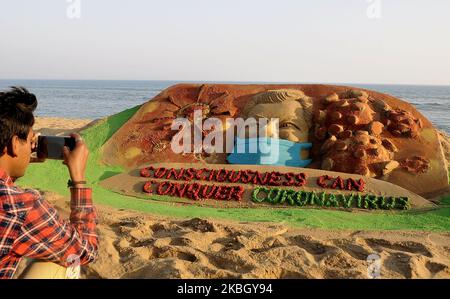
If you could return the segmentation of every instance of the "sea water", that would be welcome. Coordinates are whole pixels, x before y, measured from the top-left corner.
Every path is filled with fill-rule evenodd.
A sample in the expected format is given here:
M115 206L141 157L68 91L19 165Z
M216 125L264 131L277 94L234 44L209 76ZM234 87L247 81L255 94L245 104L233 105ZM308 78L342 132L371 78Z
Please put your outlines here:
M95 80L0 80L0 91L12 85L18 85L26 87L38 97L37 116L45 116L69 118L78 118L95 119L104 117L144 103L169 86L181 82L173 81L117 81ZM387 93L402 99L412 104L431 121L438 128L450 134L450 86L389 85L357 84L340 84L347 85L375 90L380 92ZM264 82L226 82L230 83L266 83Z

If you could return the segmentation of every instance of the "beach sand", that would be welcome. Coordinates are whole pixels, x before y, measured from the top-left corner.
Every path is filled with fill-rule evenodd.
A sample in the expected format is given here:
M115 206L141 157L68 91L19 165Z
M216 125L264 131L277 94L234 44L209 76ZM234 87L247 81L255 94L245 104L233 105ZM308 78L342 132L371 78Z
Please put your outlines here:
M54 135L59 136L64 135L68 135L73 132L77 132L81 130L85 127L89 125L90 126L98 120L93 121L89 119L73 119L50 117L35 117L35 123L32 129L36 132L40 132L43 135Z
M117 209L97 204L99 219L98 231L100 240L98 260L83 268L83 278L367 278L369 263L366 258L372 254L378 254L381 259L380 278L450 278L450 233L438 233L407 231L354 231L306 229L293 228L279 223L258 223L238 222L210 219L179 219ZM75 120L52 118L37 118L35 130L48 134L66 134L79 130L89 124L90 120ZM55 205L66 218L69 210L68 198L44 190L40 190L48 201Z

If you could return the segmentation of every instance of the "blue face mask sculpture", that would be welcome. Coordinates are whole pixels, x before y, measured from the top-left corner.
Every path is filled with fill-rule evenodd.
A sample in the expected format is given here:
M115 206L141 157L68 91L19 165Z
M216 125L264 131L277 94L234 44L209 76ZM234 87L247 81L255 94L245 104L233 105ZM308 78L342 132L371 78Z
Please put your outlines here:
M234 164L261 165L294 166L292 167L305 167L313 161L310 159L305 160L301 159L301 151L312 148L312 143L300 143L292 142L287 140L274 138L261 137L259 138L237 138L232 152L227 159L229 163Z
M305 95L302 91L294 89L278 89L276 90L270 90L254 95L241 112L240 116L246 119L255 119L278 120L278 127L276 122L272 122L268 124L266 129L270 129L271 133L268 131L264 134L248 131L240 131L241 134L235 140L235 146L232 153L227 158L230 163L235 164L266 165L271 165L301 167L305 167L312 162L310 159L302 160L302 151L310 149L313 145L308 142L308 133L311 127L312 119L312 100Z

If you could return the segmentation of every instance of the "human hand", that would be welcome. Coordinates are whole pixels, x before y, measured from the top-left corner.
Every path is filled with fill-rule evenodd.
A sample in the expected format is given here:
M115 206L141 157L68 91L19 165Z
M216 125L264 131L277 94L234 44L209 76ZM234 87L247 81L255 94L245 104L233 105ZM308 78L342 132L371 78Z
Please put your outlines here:
M81 181L85 181L85 172L87 161L89 155L89 151L86 145L80 135L75 133L69 135L74 138L76 142L75 148L71 151L65 146L63 150L63 159L64 159L63 163L68 167L70 175L72 181L76 182Z
M38 137L42 134L40 133L35 133L31 141L31 150L30 163L38 163L45 162L46 159L44 158L38 158L37 153L38 141Z

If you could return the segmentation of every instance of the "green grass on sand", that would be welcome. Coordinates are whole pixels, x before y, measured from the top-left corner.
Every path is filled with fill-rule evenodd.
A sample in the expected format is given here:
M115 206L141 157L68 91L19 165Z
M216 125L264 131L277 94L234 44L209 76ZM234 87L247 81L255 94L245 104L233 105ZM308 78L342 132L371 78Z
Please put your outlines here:
M258 208L224 208L202 207L194 205L176 205L170 203L170 198L155 196L148 200L125 196L108 190L98 185L99 181L124 171L121 167L107 166L100 162L101 156L100 148L141 106L137 106L104 119L81 133L90 150L90 155L86 175L93 188L94 202L122 209L134 210L156 214L183 218L188 217L198 217L217 218L240 221L275 222L297 227L321 228L326 229L377 230L412 230L435 231L450 231L450 197L443 199L441 206L437 209L429 211L414 211L392 212L383 211L369 212L353 212L319 209L292 208L282 209ZM50 160L40 164L31 164L25 176L17 181L20 186L52 191L65 196L70 195L66 186L68 178L68 171L61 161Z

